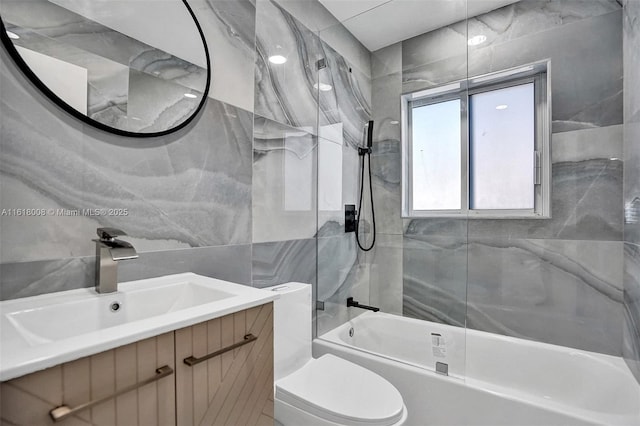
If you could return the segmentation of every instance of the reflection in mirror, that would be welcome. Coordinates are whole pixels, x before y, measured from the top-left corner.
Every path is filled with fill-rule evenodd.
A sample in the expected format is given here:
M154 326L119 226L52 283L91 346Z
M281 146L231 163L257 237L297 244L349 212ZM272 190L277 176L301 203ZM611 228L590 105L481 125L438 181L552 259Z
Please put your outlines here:
M1 36L5 47L33 82L62 107L81 119L102 129L129 136L158 136L184 127L197 113L203 104L210 84L209 59L205 41L199 25L186 1L176 0L133 1L105 0L96 1L58 0L3 0L0 6L3 27ZM181 29L167 34L168 27Z

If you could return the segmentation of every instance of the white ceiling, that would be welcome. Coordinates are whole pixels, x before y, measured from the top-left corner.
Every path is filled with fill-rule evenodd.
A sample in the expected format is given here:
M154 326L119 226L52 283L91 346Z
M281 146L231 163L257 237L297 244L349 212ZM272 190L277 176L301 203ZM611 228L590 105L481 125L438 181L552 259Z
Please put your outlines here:
M407 39L465 19L467 16L472 17L518 1L517 0L345 0L319 0L367 49L374 51L399 41Z

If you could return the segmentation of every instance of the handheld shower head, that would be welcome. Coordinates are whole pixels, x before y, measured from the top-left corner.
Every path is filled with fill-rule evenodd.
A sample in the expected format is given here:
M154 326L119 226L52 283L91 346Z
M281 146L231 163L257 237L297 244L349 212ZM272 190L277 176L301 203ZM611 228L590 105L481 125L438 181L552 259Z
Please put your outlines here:
M373 132L374 122L375 121L371 120L368 122L367 131L367 148L372 148L373 136Z

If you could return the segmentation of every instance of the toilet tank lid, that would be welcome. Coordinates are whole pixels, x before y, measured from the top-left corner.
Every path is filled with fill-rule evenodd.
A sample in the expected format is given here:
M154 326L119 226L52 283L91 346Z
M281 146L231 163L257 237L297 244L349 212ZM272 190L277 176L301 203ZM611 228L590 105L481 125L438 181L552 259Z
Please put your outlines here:
M273 286L267 287L262 288L263 290L272 291L282 294L284 294L300 290L307 288L310 288L311 284L302 283L298 282L289 282Z

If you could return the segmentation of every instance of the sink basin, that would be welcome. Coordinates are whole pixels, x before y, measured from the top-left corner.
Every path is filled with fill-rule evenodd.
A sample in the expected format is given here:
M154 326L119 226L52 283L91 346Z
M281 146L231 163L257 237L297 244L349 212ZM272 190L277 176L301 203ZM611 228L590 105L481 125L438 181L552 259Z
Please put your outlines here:
M98 294L92 289L80 289L0 302L0 380L5 380L166 332L194 324L272 301L278 296L272 292L189 273L185 273L119 284L118 293Z
M23 310L6 314L8 321L31 346L47 343L111 327L213 302L234 296L234 294L186 281L161 286L127 291L121 291L117 294L100 297L91 297L73 301L64 301L63 295L61 302L51 305Z

